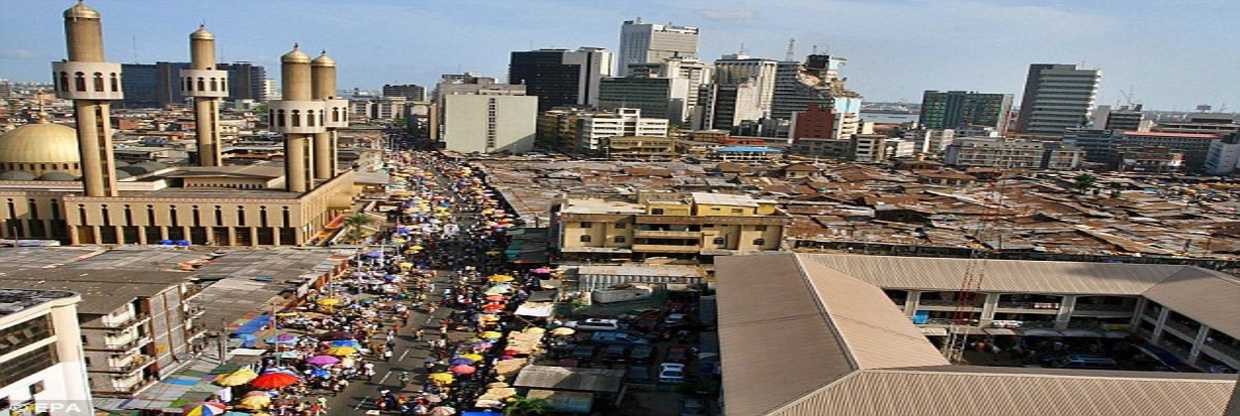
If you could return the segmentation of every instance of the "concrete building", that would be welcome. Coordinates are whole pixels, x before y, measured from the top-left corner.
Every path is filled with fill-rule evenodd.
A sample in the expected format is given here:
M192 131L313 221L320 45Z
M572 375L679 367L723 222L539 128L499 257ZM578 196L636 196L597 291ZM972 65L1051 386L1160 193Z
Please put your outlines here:
M1006 169L1038 169L1042 164L1044 150L1043 143L1035 141L988 138L955 138L952 144L947 146L944 157L944 163L954 166L971 167L994 167Z
M228 97L233 100L252 100L260 102L280 99L277 88L268 85L267 73L265 67L244 61L238 61L230 63L218 63L217 68L228 72Z
M414 84L402 84L398 85L386 84L382 88L382 96L387 97L404 97L408 101L423 101L427 100L426 91L424 87Z
M1204 166L1205 173L1213 175L1226 175L1232 173L1240 163L1240 131L1229 135L1220 140L1211 142Z
M1235 118L1233 115L1221 114L1202 113L1189 115L1188 120L1178 121L1160 121L1154 126L1153 130L1164 132L1197 133L1227 133L1240 131L1240 119Z
M1115 132L1106 130L1079 128L1065 130L1062 142L1085 151L1085 161L1109 165L1114 163L1115 153Z
M1133 106L1122 106L1117 109L1113 109L1108 105L1099 105L1094 111L1092 115L1093 119L1091 124L1092 129L1123 131L1149 131L1154 124L1152 120L1146 120L1140 104Z
M437 83L433 92L432 102L433 106L430 117L431 137L437 141L443 141L444 116L447 108L445 98L451 95L481 95L520 96L526 95L526 85L498 84L494 78L477 76L469 73L462 74L444 74Z
M1150 131L1146 132L1136 131L1126 131L1117 134L1112 146L1131 148L1136 147L1163 148L1183 154L1185 169L1190 172L1198 172L1203 169L1212 143L1220 140L1224 137L1224 133L1186 133Z
M901 158L907 158L915 156L915 143L911 141L898 138L887 138L884 144L885 147L883 159L886 160Z
M1240 283L1231 275L1189 266L927 258L821 254L774 254L715 258L724 415L817 415L877 416L899 414L947 414L968 416L1056 414L1079 414L1084 409L1097 416L1126 416L1134 414L1211 416L1224 414L1237 386L1235 374L1226 374L954 365L938 349L949 330L969 334L969 339L1006 340L1006 346L1025 337L1087 338L1138 337L1198 367L1239 365L1240 329L1236 324ZM961 278L974 270L986 277L970 302L959 302ZM790 360L769 354L772 339L796 348L802 359ZM969 317L968 324L953 325L958 308ZM1160 400L1137 400L1133 397L1164 397Z
M704 85L699 97L698 114L694 124L694 130L721 130L730 131L744 122L761 119L763 115L761 104L762 91L753 79L736 84L722 84L718 83Z
M184 103L184 97L179 86L180 80L179 74L181 70L189 68L190 64L182 62L158 62L154 64L122 64L122 71L125 75L122 84L122 91L130 91L120 103L125 108L160 108L172 105L180 105Z
M758 95L758 105L760 116L769 116L772 112L772 106L777 78L778 62L772 59L756 58L741 54L728 54L715 61L715 83L722 85L738 85L751 80Z
M598 108L608 111L624 108L640 109L647 117L667 119L679 125L689 116L688 93L689 80L684 78L642 77L634 75L629 77L603 79L600 84Z
M675 138L651 136L612 136L602 140L605 145L607 158L614 160L666 160L678 156Z
M539 112L549 110L555 107L576 105L591 106L598 106L599 83L603 79L611 76L614 66L611 52L604 48L583 47L576 50L558 49L546 49L512 52L509 68L508 83L526 86L526 94L539 97Z
M582 153L605 153L607 149L605 139L613 137L622 136L668 137L669 121L664 118L643 117L642 110L633 108L621 108L611 112L594 112L583 114L577 118L575 151Z
M619 76L628 76L629 65L635 64L660 63L669 58L697 58L697 48L699 33L698 27L644 23L639 19L622 22L617 70Z
M887 136L882 134L853 134L850 138L851 160L859 162L865 162L869 163L880 162L886 160L887 150Z
M812 104L824 108L832 107L836 98L860 99L861 95L844 87L844 79L840 77L839 70L847 59L822 55L810 55L807 60L812 66L794 61L778 62L776 70L776 76L770 118L782 120L791 120L793 113L806 111ZM782 136L779 131L774 134Z
M443 136L446 150L464 153L495 153L504 152L516 154L530 151L534 146L539 97L527 96L450 95L445 98L446 109Z
M640 258L652 256L690 257L726 255L780 250L784 227L789 218L775 207L775 201L757 200L745 195L706 193L679 194L652 192L641 192L632 199L612 200L589 197L567 197L552 207L552 226L556 248L565 257L580 258L597 257L610 258L622 255Z
M1013 96L1009 94L992 94L967 91L940 91L928 90L924 92L918 124L921 128L938 130L949 129L961 129L977 127L989 127L1003 135L1007 130L1007 124L1013 103Z
M955 136L955 131L952 129L919 129L905 132L902 136L903 139L914 143L915 153L932 154L938 154L943 152L952 142Z
M1031 64L1029 70L1020 107L1017 130L1027 134L1059 136L1068 128L1082 127L1088 122L1091 110L1094 105L1102 74L1100 70L1079 68L1075 65L1049 64Z
M83 354L77 311L81 299L76 293L62 291L13 289L0 289L0 409L6 414L42 414L54 416L93 414L90 386Z
M707 64L695 58L668 58L658 63L651 63L631 64L627 65L629 70L625 76L630 77L648 77L682 79L688 82L674 83L673 88L684 88L684 92L676 91L669 95L686 97L685 101L684 118L677 123L684 123L689 122L693 115L697 113L700 92L703 85L710 84L713 79L713 68Z
M378 97L348 100L350 109L349 113L354 117L360 120L380 120L393 121L401 118L405 116L407 112L407 108L412 104L407 98L400 96L387 96L383 97Z

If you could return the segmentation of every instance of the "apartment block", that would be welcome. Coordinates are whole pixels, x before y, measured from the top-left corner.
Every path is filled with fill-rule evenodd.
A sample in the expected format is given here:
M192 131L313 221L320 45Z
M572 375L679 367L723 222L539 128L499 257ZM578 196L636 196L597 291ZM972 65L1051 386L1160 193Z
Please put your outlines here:
M615 136L603 139L606 147L606 154L609 159L616 160L664 160L673 158L677 156L676 145L676 140L668 137L646 136Z
M613 112L592 112L581 115L577 119L575 151L583 153L605 153L606 149L604 139L621 136L667 137L669 125L668 119L644 117L640 109L620 108Z
M631 64L658 63L670 58L696 58L699 32L698 27L645 23L639 18L634 20L624 21L621 28L621 32L617 70L619 76L627 76Z
M447 150L465 153L492 153L505 152L515 154L527 152L533 149L535 138L538 101L539 97L529 96L450 95L444 98L446 108L442 136Z
M76 307L83 300L76 292L18 289L0 289L0 413L8 415L44 415L59 416L92 414L92 397L82 350L81 338Z
M919 124L922 128L935 130L986 127L992 128L1001 135L1006 132L1008 119L1013 103L1013 96L1009 94L993 94L968 91L940 91L928 90L924 92L919 119Z
M1060 136L1068 128L1082 127L1089 121L1090 111L1094 105L1102 74L1100 70L1079 68L1075 65L1049 64L1032 64L1029 69L1020 107L1017 130L1023 133L1037 135Z
M1037 169L1041 167L1044 150L1042 142L1019 140L1013 140L998 138L957 138L947 147L944 158L944 162L949 165L967 167L994 167L1008 169Z

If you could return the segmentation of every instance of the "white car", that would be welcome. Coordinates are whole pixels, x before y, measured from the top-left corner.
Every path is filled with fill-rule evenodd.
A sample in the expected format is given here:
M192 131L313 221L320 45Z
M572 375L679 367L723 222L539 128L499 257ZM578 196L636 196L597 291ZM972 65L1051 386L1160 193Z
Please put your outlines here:
M614 331L620 329L619 321L615 319L588 318L584 320L564 322L564 326L577 329L577 330L594 331Z
M659 382L675 384L676 383L682 383L685 378L684 370L686 365L678 363L662 363L660 366L659 377L658 375Z

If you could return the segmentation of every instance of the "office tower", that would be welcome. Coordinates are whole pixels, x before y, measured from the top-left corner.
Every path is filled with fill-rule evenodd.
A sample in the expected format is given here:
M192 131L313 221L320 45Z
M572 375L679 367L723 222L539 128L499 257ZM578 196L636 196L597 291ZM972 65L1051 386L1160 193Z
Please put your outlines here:
M310 139L316 134L326 131L320 118L324 107L323 101L312 100L311 60L295 43L293 49L281 57L282 87L282 100L269 102L269 107L275 115L272 130L285 135L285 153L284 157L286 190L290 192L304 193L313 185L313 163L311 159Z
M717 83L703 86L703 91L699 96L699 107L701 115L696 117L694 129L699 130L714 129L731 131L735 127L740 125L743 121L756 120L762 117L763 113L760 106L761 98L761 92L754 79L749 79L737 84L725 84Z
M186 62L157 62L153 64L122 64L122 71L125 75L122 79L122 90L129 91L119 105L125 108L156 108L184 104L184 98L180 84L180 71L189 68L190 64Z
M500 95L521 96L526 95L526 85L498 84L495 78L478 76L468 73L462 74L445 74L441 76L441 80L437 82L432 94L432 104L430 125L431 129L430 137L438 141L443 139L445 114L447 105L445 97L453 95Z
M311 61L311 92L312 99L323 102L323 109L320 115L321 124L325 131L315 132L313 140L313 175L316 180L325 181L335 177L338 164L337 149L337 128L348 127L348 100L343 99L336 96L337 87L336 62L323 51L320 56Z
M228 71L230 88L227 94L234 100L242 100L249 99L257 101L272 100L265 92L265 83L267 76L265 67L244 61L229 63L218 63L217 68Z
M508 80L510 84L526 85L526 94L538 97L539 111L545 111L555 107L579 105L586 106L598 106L598 85L603 78L612 76L612 54L604 48L583 47L576 50L556 49L546 49L512 52Z
M1021 102L1017 131L1028 134L1061 135L1066 129L1084 126L1088 121L1090 111L1094 104L1102 75L1100 70L1079 68L1075 65L1059 64L1031 64Z
M743 83L747 80L752 80L757 91L759 99L759 117L771 114L776 81L776 75L778 64L775 60L763 58L754 58L741 54L728 54L715 61L715 82L722 85L731 85Z
M818 77L828 81L834 81L840 78L840 72L847 63L847 59L843 57L824 54L812 54L807 56L805 63L805 69L811 71Z
M68 59L52 63L56 77L58 98L73 100L85 195L90 197L117 196L110 118L111 102L122 100L124 95L121 86L121 64L105 62L102 38L101 14L80 2L64 12Z
M1008 116L1011 110L1013 96L1009 94L991 94L968 91L940 91L928 90L924 92L919 121L920 126L927 129L961 129L979 127L991 127L1001 135L1006 132Z
M688 115L688 88L689 80L684 78L659 78L631 76L622 78L606 78L600 84L599 108L605 110L613 110L621 108L629 108L640 109L642 113L650 117L672 120L677 124L682 123Z
M201 26L190 35L191 67L180 71L181 87L183 96L192 97L195 115L197 154L198 166L213 167L222 165L219 142L219 103L228 94L228 75L226 71L216 69L214 35L206 30L205 26Z
M605 150L605 139L620 136L667 137L669 124L667 119L655 117L644 117L642 110L634 108L619 108L614 111L604 112L596 112L580 115L576 121L577 125L575 129L576 138L575 151L586 153L597 153Z
M539 97L528 96L476 95L450 95L445 97L446 108L444 124L444 142L447 150L465 153L490 153L505 152L517 154L532 150L535 140L537 110Z
M1134 106L1122 106L1117 109L1113 109L1110 105L1101 105L1097 107L1092 115L1093 119L1092 128L1098 129L1120 131L1148 131L1153 122L1145 120L1142 110L1142 105L1138 104Z
M659 63L668 58L696 58L699 32L698 27L654 24L644 23L639 19L623 22L621 31L618 72L620 76L627 76L629 64Z
M659 63L636 63L627 65L628 71L626 77L647 78L660 78L681 79L686 82L673 82L674 91L670 95L677 97L685 97L683 116L679 119L668 116L676 124L686 123L696 110L702 85L712 83L713 70L709 65L695 58L669 58Z
M385 84L382 88L382 95L385 97L403 97L410 101L426 101L426 92L424 87L414 84L407 84L397 85Z
M259 96L262 97L255 100L259 101L280 100L279 86L273 79L264 79L261 83Z

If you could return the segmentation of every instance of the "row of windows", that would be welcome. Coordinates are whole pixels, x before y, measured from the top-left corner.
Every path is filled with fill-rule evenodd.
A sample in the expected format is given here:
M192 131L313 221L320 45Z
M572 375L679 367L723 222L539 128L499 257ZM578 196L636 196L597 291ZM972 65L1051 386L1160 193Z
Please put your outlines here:
M286 127L286 111L282 109L280 110L270 110L269 117L269 123L279 127ZM287 122L293 127L301 127L301 117L300 110L291 110L291 117ZM315 121L314 110L307 110L305 119L307 127L315 127ZM331 118L332 122L341 122L341 113L338 107L331 108ZM317 118L319 124L322 125L324 122L323 116L326 111L321 111Z
M31 219L39 219L39 210L35 199L28 199L28 212ZM15 207L15 201L10 197L6 202L7 211L6 213L8 219L14 219L18 217ZM57 202L54 199L50 204L52 219L57 220L61 219L59 207Z
M133 213L130 205L124 205L124 224L112 224L109 206L105 204L100 206L103 226L111 226L115 225L134 226ZM224 226L223 207L214 205L213 218L215 226ZM171 227L180 227L178 212L176 205L169 207L168 212ZM246 211L244 206L237 206L236 211L237 226L246 226ZM147 204L146 209L147 225L157 225L155 207ZM291 213L288 207L282 207L281 218L283 227L292 227ZM199 208L196 204L192 209L192 226L198 227L203 225ZM268 212L267 207L260 207L259 216L260 221L259 226L264 227L269 227ZM86 209L84 205L78 205L79 224L83 225L92 225L87 220Z
M712 240L713 245L726 245L726 238L722 237L717 237ZM581 235L579 239L580 242L587 243L592 242L592 236L588 235ZM765 244L765 239L761 238L757 238L752 241L753 245L757 246L761 246ZM619 243L626 243L626 237L622 236L615 236L612 242Z
M51 324L48 315L44 315L34 319L0 330L0 355L4 355L15 351L26 346L45 339L53 335Z
M70 91L69 76L68 72L62 71L57 75L53 72L53 79L56 84L57 91ZM87 83L86 74L82 72L75 72L73 80L73 90L81 92L87 91ZM99 72L94 72L92 79L92 90L96 92L105 92L105 78L103 73ZM120 86L119 75L116 73L108 73L108 79L111 92L120 92Z
M208 91L207 87L209 84L209 91L215 92L218 91L227 91L226 79L220 77L217 84L217 78L211 77L204 79L204 77L197 77L197 88L195 89L194 77L185 77L185 91Z
M5 167L8 170L63 170L78 169L78 163L17 163L5 163L0 165Z

